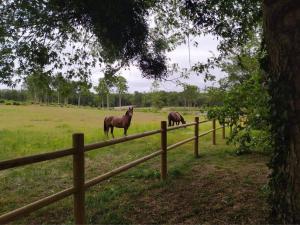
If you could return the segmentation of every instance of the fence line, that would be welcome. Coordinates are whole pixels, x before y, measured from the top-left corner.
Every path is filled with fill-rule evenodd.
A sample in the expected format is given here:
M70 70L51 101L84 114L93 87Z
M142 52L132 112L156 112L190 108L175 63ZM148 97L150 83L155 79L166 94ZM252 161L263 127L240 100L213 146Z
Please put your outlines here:
M3 161L0 161L0 171L3 170L16 167L23 166L35 163L51 160L59 158L66 156L73 155L74 153L74 148L70 148L68 149L60 150L48 153L39 154L31 156L17 158L15 159Z
M225 138L225 126L216 128L216 121L212 120L212 129L201 134L199 134L199 124L209 122L209 120L203 121L199 121L199 117L195 117L195 122L174 127L167 128L167 124L166 121L161 121L161 130L155 130L120 138L102 142L84 145L84 134L80 133L72 134L73 146L70 148L53 152L18 158L0 162L0 171L6 169L18 167L59 158L72 155L73 157L73 187L64 190L29 204L17 209L4 214L0 216L0 224L4 224L15 220L23 216L39 209L67 197L73 194L74 196L74 216L76 224L85 224L85 192L88 188L129 169L136 166L157 156L161 155L161 179L164 180L167 178L167 152L172 149L194 140L194 156L199 158L199 138L211 133L212 133L212 144L216 145L216 131L223 128L222 138ZM157 134L161 133L161 149L158 150L148 155L126 164L106 173L85 182L85 173L84 158L85 152L89 151L144 137ZM194 126L194 136L171 145L167 147L167 135L168 131L184 128L190 126Z

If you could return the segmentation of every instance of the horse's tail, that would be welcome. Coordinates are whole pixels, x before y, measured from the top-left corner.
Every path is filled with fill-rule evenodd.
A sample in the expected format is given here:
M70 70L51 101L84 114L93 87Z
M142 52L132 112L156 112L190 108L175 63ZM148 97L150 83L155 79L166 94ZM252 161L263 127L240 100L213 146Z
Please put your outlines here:
M169 113L168 118L168 126L171 126L171 115Z
M107 117L104 118L104 122L103 129L104 127L104 132L107 136L108 133L108 130L109 128L107 124L106 125L107 119Z

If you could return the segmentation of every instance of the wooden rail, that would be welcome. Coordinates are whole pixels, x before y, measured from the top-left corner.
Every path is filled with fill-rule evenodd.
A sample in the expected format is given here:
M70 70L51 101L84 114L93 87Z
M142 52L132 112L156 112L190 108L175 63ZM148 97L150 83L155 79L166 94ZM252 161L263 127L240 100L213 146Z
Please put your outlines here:
M225 138L225 128L224 126L216 128L216 121L212 120L212 129L201 134L199 134L199 125L203 123L209 122L209 120L201 121L196 116L195 122L167 128L166 121L161 121L161 129L151 131L102 142L84 145L84 135L80 133L76 134L73 134L73 144L72 148L62 150L53 152L18 158L10 160L0 161L0 171L8 169L60 158L72 155L73 157L73 187L64 190L7 213L0 216L0 224L5 224L15 220L23 216L55 202L72 195L74 196L74 216L76 224L85 224L85 192L88 188L142 163L160 155L161 157L161 179L164 180L167 178L167 152L175 148L191 141L194 141L194 156L199 158L199 138L211 133L212 133L212 140L213 144L216 144L216 131L222 128L222 137ZM84 158L85 152L140 138L161 133L161 149L158 150L148 155L126 164L106 173L85 182L85 175ZM177 129L189 127L190 126L194 126L194 136L171 145L167 147L167 133Z
M153 130L155 131L150 131L138 134L127 136L121 138L105 141L98 143L91 144L87 145L84 147L85 151L95 150L96 149L105 147L116 144L120 143L125 142L136 139L148 136L155 134L157 134L161 132L161 130Z
M158 150L158 151L152 153L148 155L136 160L122 166L118 168L104 174L90 180L85 183L85 187L86 189L99 183L100 182L110 178L118 174L127 170L140 164L161 154L162 152L162 150Z
M66 156L73 155L75 150L72 148L68 149L47 153L41 154L25 157L18 158L10 160L2 161L0 161L0 171L3 170L16 167L23 166L35 163L51 160L59 158Z

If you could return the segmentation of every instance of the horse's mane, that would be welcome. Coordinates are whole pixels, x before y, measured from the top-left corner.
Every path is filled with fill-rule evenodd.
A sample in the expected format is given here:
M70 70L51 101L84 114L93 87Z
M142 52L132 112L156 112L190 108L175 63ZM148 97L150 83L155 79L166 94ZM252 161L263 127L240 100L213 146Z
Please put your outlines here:
M185 121L183 117L180 113L177 112L175 113L178 113L179 117L180 115L181 121Z

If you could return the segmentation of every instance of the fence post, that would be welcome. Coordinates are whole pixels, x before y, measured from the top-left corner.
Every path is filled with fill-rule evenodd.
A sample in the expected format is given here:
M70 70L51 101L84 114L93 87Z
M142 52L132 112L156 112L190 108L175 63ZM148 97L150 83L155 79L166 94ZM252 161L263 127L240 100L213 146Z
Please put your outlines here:
M225 123L222 127L222 137L224 140L226 136L225 133Z
M161 148L162 152L161 157L161 178L162 180L166 180L167 176L167 125L166 121L161 121Z
M80 133L76 133L74 134L73 135L73 148L75 149L75 153L73 156L73 184L75 189L74 198L74 210L75 224L85 224L85 200L84 179L84 174L85 176L84 167L84 134Z
M212 144L215 145L216 145L216 121L214 118L212 121L212 130L213 128L212 137Z
M198 150L199 146L198 147L199 143L199 117L195 117L195 122L196 122L195 126L195 130L194 131L195 135L194 150L194 155L197 159L199 156L199 148Z

